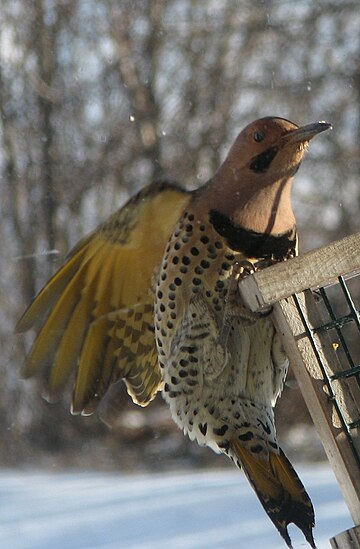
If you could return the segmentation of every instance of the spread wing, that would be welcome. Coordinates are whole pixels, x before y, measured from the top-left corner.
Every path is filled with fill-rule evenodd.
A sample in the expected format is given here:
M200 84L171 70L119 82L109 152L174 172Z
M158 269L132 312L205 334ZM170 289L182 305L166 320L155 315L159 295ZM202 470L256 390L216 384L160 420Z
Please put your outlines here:
M45 382L45 395L50 401L60 394L70 377L75 373L72 408L73 413L91 414L111 384L124 379L129 393L135 402L145 407L161 387L161 373L157 359L153 323L154 279L173 227L190 198L190 194L170 183L152 184L139 193L96 230L81 241L71 252L66 262L37 295L18 323L16 331L23 332L42 321L41 327L26 361L24 376L29 377L41 372Z

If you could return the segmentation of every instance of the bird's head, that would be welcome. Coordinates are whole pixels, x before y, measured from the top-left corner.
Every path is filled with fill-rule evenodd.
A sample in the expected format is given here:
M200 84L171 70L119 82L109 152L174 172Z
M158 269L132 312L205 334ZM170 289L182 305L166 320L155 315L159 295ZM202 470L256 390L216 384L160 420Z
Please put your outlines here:
M317 134L330 128L330 123L318 122L300 127L288 120L276 117L267 117L252 122L238 135L225 160L215 175L202 192L206 197L209 210L215 209L228 217L235 225L245 227L257 232L264 232L276 234L288 230L296 224L291 203L291 186L293 177L298 169L310 140Z
M300 127L288 120L276 117L266 117L250 123L238 136L225 161L234 174L254 180L258 180L265 184L283 177L292 177L296 172L308 147L309 141L317 134L331 128L330 124L323 122L315 123Z

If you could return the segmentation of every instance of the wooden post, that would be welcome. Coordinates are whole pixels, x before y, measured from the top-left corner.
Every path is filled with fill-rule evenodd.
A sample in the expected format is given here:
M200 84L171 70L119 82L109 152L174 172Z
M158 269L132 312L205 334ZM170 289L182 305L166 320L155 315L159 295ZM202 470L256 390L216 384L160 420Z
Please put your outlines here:
M332 538L330 542L333 549L358 549L360 546L360 525L353 528L345 531Z
M272 318L279 333L308 408L340 487L356 527L335 537L331 541L333 548L346 549L360 548L360 469L358 456L360 456L360 429L352 429L351 442L347 434L347 425L360 417L360 390L358 385L345 380L329 382L329 377L342 369L333 351L328 336L311 332L311 339L306 325L317 326L321 324L313 294L307 289L323 287L333 283L339 276L360 273L360 232L332 244L285 262L279 263L248 276L239 281L239 292L246 306L255 312L274 306ZM298 294L296 303L293 294Z
M245 278L239 283L239 289L248 307L253 311L257 311L285 298L309 288L316 288L331 284L340 276L352 273L360 272L360 233L355 234L333 243L328 246L312 251L285 262L278 263L268 268L258 271L252 275Z
M344 432L331 395L327 387L313 348L304 330L304 326L293 300L289 298L288 300L283 300L274 306L273 318L277 330L281 336L285 350L291 361L292 368L297 379L305 401L317 430L354 522L360 525L360 470L353 451ZM350 394L347 394L339 389L336 398L340 399L349 419L356 414L356 407ZM322 361L329 369L329 365L319 345L318 346ZM298 297L304 310L305 310L305 301L304 297ZM310 306L308 298L306 306Z

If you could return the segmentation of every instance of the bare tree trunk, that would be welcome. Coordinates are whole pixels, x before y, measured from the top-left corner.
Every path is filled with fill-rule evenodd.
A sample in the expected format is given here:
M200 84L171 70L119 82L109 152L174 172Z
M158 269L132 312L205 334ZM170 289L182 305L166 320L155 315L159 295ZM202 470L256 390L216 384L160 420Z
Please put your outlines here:
M42 190L42 202L41 206L44 222L44 237L47 249L52 251L55 247L57 238L55 217L57 209L57 204L53 169L54 163L53 149L54 145L54 134L52 124L52 119L55 94L52 89L56 64L56 23L45 24L44 0L35 0L34 7L35 7L34 34L37 37L35 41L35 49L37 56L38 73L35 80L39 114L39 131L41 142L41 163L40 182ZM50 275L51 269L51 255L49 255L48 269Z
M120 14L116 14L111 9L111 18L113 19L112 34L117 46L118 58L118 68L123 86L128 98L131 110L130 116L136 130L139 147L142 152L142 156L148 159L151 166L149 169L150 179L157 179L163 176L163 170L161 166L161 153L158 126L160 110L156 95L156 79L158 75L158 56L162 41L162 18L165 4L164 0L147 0L145 7L147 20L149 24L149 30L143 48L143 53L145 57L146 76L142 75L134 59L135 45L128 31L132 28L133 9L122 10Z
M5 88L2 69L0 64L0 114L2 122L2 136L4 159L4 184L6 189L3 200L6 205L4 224L8 223L12 230L11 245L7 250L7 258L4 258L5 261L15 261L18 256L16 274L15 279L18 283L21 289L20 294L23 301L30 301L35 294L36 278L35 258L33 256L33 247L36 236L36 227L35 223L24 223L24 219L22 215L21 200L20 198L22 194L29 195L28 188L23 189L23 185L17 173L16 164L16 142L14 145L13 138L12 125L5 110L5 106L8 102L9 96Z

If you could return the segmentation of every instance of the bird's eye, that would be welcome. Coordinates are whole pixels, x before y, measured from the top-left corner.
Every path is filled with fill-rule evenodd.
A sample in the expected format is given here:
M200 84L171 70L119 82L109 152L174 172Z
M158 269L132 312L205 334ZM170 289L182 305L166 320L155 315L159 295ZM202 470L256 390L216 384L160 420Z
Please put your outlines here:
M263 141L265 136L264 136L263 132L259 131L256 131L253 136L255 141L258 142L259 142Z

